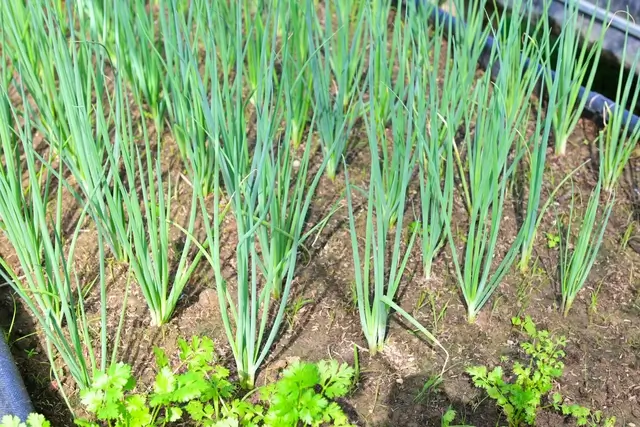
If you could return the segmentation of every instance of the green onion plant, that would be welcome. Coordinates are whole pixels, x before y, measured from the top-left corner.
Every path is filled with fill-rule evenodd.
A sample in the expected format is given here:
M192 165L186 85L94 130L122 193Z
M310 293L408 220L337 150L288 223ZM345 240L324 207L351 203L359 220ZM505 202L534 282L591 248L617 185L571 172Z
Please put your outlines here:
M391 307L384 301L383 297L393 300L397 292L417 235L417 230L412 230L407 246L403 248L405 242L403 225L408 187L415 168L415 153L412 149L413 141L413 115L400 110L394 114L407 116L407 122L403 124L404 135L397 134L395 143L392 149L397 155L392 154L393 162L391 166L396 173L395 185L391 186L385 181L379 145L381 139L387 137L380 130L376 123L376 107L374 103L368 111L365 121L371 158L371 164L364 233L364 251L359 246L363 237L357 224L353 200L354 187L350 182L348 171L345 171L347 204L354 265L356 295L361 324L371 355L375 354L384 348ZM408 111L412 111L415 82L409 89ZM390 225L389 215L392 211L397 216L394 225ZM374 82L373 73L369 71L369 84L373 87Z
M445 27L440 20L436 20L433 31L428 24L428 9L418 8L409 12L417 18L411 20L412 47L413 53L412 67L416 85L414 107L409 113L415 115L416 131L416 150L418 154L418 179L420 187L420 231L424 276L430 279L433 259L445 242L444 228L445 224L444 217L452 214L454 184L453 140L462 122L466 95L459 85L462 74L453 72L454 63L452 59L453 44L450 32L445 32ZM443 66L445 79L440 83L436 77L439 66ZM441 41L446 34L448 36L444 50Z
M399 75L394 85L397 91L391 90L384 81L391 83L391 76L387 74L392 61L383 54L375 54L369 55L369 65L367 74L369 93L374 93L384 84L389 90L389 99L383 103L376 101L374 96L369 108L374 112L375 116L372 125L378 127L375 135L379 148L378 159L380 163L380 171L384 193L379 197L386 197L385 201L381 206L386 210L375 212L389 228L394 226L401 211L405 211L406 188L411 180L415 166L416 158L414 150L415 142L414 124L412 112L414 108L415 90L411 84L407 84L404 75ZM382 41L378 32L369 28L369 43L375 53ZM386 122L386 115L390 118L391 123L390 136L387 135ZM378 111L383 109L387 111L383 119ZM386 44L379 50L387 50ZM401 32L400 27L397 32Z
M113 185L113 164L117 164L118 151L118 140L111 144L110 130L113 125L110 93L107 89L106 74L107 54L101 46L76 39L74 32L66 34L60 24L60 16L54 12L57 8L51 0L40 0L28 5L28 15L30 19L30 36L39 53L39 62L33 63L29 56L28 44L19 33L20 29L12 19L11 10L4 9L8 24L2 34L5 48L21 78L24 88L37 108L35 125L42 133L50 151L66 164L66 170L72 174L90 208L89 214L103 230L103 237L116 259L124 259L121 243L127 239L127 226L123 222L123 209ZM67 15L72 16L75 9L72 2L67 2ZM108 145L114 161L106 161Z
M118 68L126 77L129 82L137 103L145 103L152 118L159 129L166 109L162 95L164 87L164 78L165 74L160 53L161 49L159 45L161 37L158 33L158 22L146 0L116 0L113 5L115 36L115 61Z
M238 6L242 12L243 16L243 30L242 34L244 38L245 50L243 54L245 61L245 67L244 72L245 80L251 93L249 99L254 104L256 100L255 94L260 80L264 78L264 70L259 67L263 65L262 56L262 48L267 44L269 50L276 49L276 45L270 34L265 20L268 19L265 15L271 15L271 9L275 7L279 0L260 0L256 1L250 0L243 0L242 6ZM272 78L278 78L275 74Z
M445 227L451 251L457 279L467 307L468 321L473 322L509 270L519 249L519 236L515 239L507 253L495 269L493 267L504 209L504 204L509 180L519 159L513 155L519 123L508 116L504 98L499 85L493 86L494 93L490 94L491 83L487 74L476 85L473 98L476 110L469 109L467 114L475 116L475 130L471 132L470 124L466 125L466 135L467 165L461 177L469 191L469 218L462 266L459 257L450 218L445 218Z
M131 238L124 246L129 265L147 303L150 313L152 325L161 326L170 320L184 289L202 257L202 251L191 254L193 246L191 238L179 246L171 242L172 224L178 221L172 208L172 200L178 193L172 194L175 184L170 177L164 179L161 163L161 142L159 137L154 151L151 146L151 139L144 119L138 121L133 119L129 105L135 105L133 101L124 96L118 96L119 110L125 116L120 120L121 128L116 130L116 137L122 139L122 157L127 177L123 183L118 176L118 187L122 192L123 204L126 210L126 221L130 228ZM192 190L191 201L188 211L186 231L193 236L198 212L198 191ZM144 142L144 149L140 150L135 144L140 140ZM172 254L176 251L177 265L174 266Z
M2 163L0 170L0 229L15 251L18 266L0 258L0 274L30 311L45 339L45 345L55 378L61 385L63 376L69 374L81 390L90 386L92 377L98 372L103 372L108 364L113 362L117 352L117 343L113 344L113 351L109 362L105 258L102 235L99 228L97 254L98 273L95 282L99 290L97 328L92 319L96 317L85 311L91 285L80 278L74 266L76 246L89 210L89 204L85 202L76 226L69 237L63 234L63 193L73 191L64 178L63 163L44 158L37 153L33 145L30 116L34 113L29 104L25 92L21 90L23 114L10 105L7 90L3 86L0 90L0 139ZM61 389L64 398L69 405L68 395ZM23 118L23 124L19 125L19 118Z
M615 202L615 193L604 195L606 202L602 206L602 176L591 194L584 214L577 214L575 207L575 193L572 186L572 197L569 209L569 213L566 223L561 218L557 218L558 231L560 236L559 255L559 278L561 294L561 310L564 316L567 316L579 291L584 287L602 244L604 233ZM576 214L582 217L577 233L575 229Z
M264 18L265 31L271 39L263 43L260 52L260 68L264 73L254 93L255 121L244 120L248 100L242 92L244 75L224 76L221 82L211 78L212 90L206 93L202 81L199 101L203 108L208 136L220 144L214 144L213 202L200 196L208 247L204 253L213 268L221 313L226 335L231 347L241 381L246 387L253 387L258 369L264 361L281 329L296 270L298 252L302 241L306 218L315 190L327 164L326 158L312 177L308 177L312 143L310 133L302 153L293 149L291 113L286 107L291 88L285 85L274 86L277 53L272 50L278 30L278 18L283 15L279 9L272 9ZM237 241L235 246L222 246L222 222L228 211L232 213ZM234 280L223 275L220 259L228 250L236 255ZM235 55L237 63L242 65L245 42L238 36ZM255 144L249 146L248 123L255 125ZM239 10L236 17L236 27L242 27L242 16ZM209 71L216 77L219 67L215 61ZM201 188L196 174L194 188ZM195 59L191 58L190 67L197 67ZM283 82L295 81L285 75ZM222 199L222 188L227 200Z
M313 108L317 118L317 129L319 133L323 154L329 159L326 171L328 177L334 181L339 166L346 151L349 136L357 115L357 95L363 70L364 56L362 46L366 22L366 7L357 0L330 0L325 3L325 19L323 28L316 15L315 3L311 0L306 0L306 13L309 48L311 55L309 63L312 75L314 99Z
M527 192L522 187L515 197L522 200L521 224L519 234L522 240L520 266L521 270L526 270L529 264L542 212L540 206L548 143L550 137L552 120L546 119L555 113L557 87L551 87L547 94L548 107L546 111L533 104L532 94L543 84L543 70L539 65L546 66L544 54L550 35L547 27L542 22L534 23L527 11L534 7L530 0L526 2L513 2L509 16L501 16L495 31L495 39L498 44L497 58L500 62L500 72L496 79L496 83L504 97L507 120L514 125L516 148L524 160L515 173L512 185L519 179L517 175L521 169L526 169L524 181L527 185ZM535 119L535 127L532 133L528 126L530 119Z
M58 146L58 141L65 142L69 140L70 131L68 123L63 117L64 109L61 98L62 94L57 88L55 64L57 59L52 48L52 43L62 43L61 33L59 21L51 11L56 9L52 0L37 0L33 2L0 2L0 17L3 21L1 46L3 50L20 75L20 79L26 90L37 106L37 120L33 123L50 140L57 141L53 145ZM55 40L51 39L49 32L54 36Z
M283 69L281 79L289 79L281 84L288 86L290 96L287 97L287 109L291 111L292 129L292 144L296 148L301 144L310 116L313 94L312 72L309 62L311 57L310 46L308 40L308 23L305 15L306 11L306 4L297 0L286 0L283 8L283 17L279 20L287 47L281 60Z
M216 8L207 7L206 1L198 1L190 2L187 13L180 12L176 1L164 1L159 5L160 27L164 41L164 64L166 72L165 93L171 133L175 140L189 175L197 174L205 196L212 192L214 150L213 144L217 142L210 139L205 130L203 108L198 100L200 95L200 81L204 86L204 91L210 91L211 66L217 59L217 51L207 48L204 53L204 68L201 75L197 68L189 67L189 57L199 57L198 45L204 40L205 29L212 28L219 29L223 23L214 17L224 2L216 2ZM214 35L216 42L226 35L226 29Z
M409 64L411 32L405 29L408 20L415 19L409 16L410 8L403 8L393 0L375 0L367 3L365 7L368 11L369 55L374 59L369 61L369 67L373 67L374 84L370 91L371 101L376 104L376 124L381 130L385 129L391 117L399 117L392 114L392 109L402 107L398 100L406 99L407 81L407 75ZM389 27L388 20L393 6L397 6L392 30Z
M58 31L51 31L49 37L52 41L51 51L54 57L54 68L58 77L59 101L61 108L59 120L69 124L68 139L57 139L63 135L48 133L50 147L62 155L62 159L73 176L89 205L89 213L98 227L103 229L103 235L114 257L121 261L126 258L123 247L129 241L129 225L126 220L123 203L115 178L119 171L120 139L112 140L111 130L114 126L118 108L114 106L114 94L106 89L105 69L107 64L106 54L101 46L75 40L72 35L72 43L66 44L65 35Z
M549 116L552 121L555 140L555 152L559 155L565 155L569 137L575 128L581 115L587 100L585 96L579 97L580 87L584 87L586 94L590 91L595 77L603 46L604 36L608 25L602 25L596 38L590 42L581 42L581 30L586 34L591 34L597 19L595 14L585 23L585 17L579 10L578 2L564 2L564 23L560 33L555 43L545 43L545 63L551 66L545 67L545 86L547 91L556 90L556 96L553 114ZM543 34L551 34L548 19L541 20L547 28ZM610 1L604 9L609 10Z
M619 180L640 139L640 120L632 127L632 114L627 114L625 110L632 112L636 110L640 93L634 83L634 77L637 73L640 59L640 53L636 53L635 57L630 67L628 75L625 79L625 66L621 65L618 80L615 102L617 107L613 109L607 108L604 112L605 124L602 137L602 144L599 158L602 165L603 183L604 192L613 192L616 188ZM625 39L624 53L620 64L626 64L627 48Z

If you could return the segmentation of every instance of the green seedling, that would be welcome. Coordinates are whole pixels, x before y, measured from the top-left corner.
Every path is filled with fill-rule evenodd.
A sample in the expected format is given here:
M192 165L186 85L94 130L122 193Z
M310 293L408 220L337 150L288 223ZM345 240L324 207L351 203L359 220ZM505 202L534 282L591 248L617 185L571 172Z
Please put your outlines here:
M597 308L598 304L598 300L601 289L603 282L602 280L598 285L597 288L592 291L590 295L590 301L589 308L591 313L596 314L598 310Z
M316 117L323 155L327 160L326 174L331 180L335 180L338 169L346 152L348 139L358 114L359 105L358 100L359 82L363 72L364 63L363 41L366 19L366 7L360 0L330 0L325 3L325 22L321 24L315 10L315 1L305 0L305 14L310 55L309 64L313 86L313 107Z
M632 114L626 114L625 109L629 111L635 111L638 105L640 91L636 90L633 76L637 75L640 64L640 53L637 53L629 68L625 67L628 52L627 47L627 40L625 36L624 50L622 56L615 99L615 103L618 107L612 111L608 104L603 114L605 118L604 129L601 133L603 142L600 146L600 161L602 165L603 187L604 192L611 192L615 190L626 167L640 140L640 122L636 123L635 127L631 127ZM631 74L625 76L626 71Z
M559 234L551 233L546 233L547 245L548 249L553 249L558 247L560 243L560 236Z
M297 317L301 309L307 305L313 303L313 299L306 299L302 297L299 297L293 301L287 308L287 320L290 329L293 329L297 321Z
M416 396L413 400L414 403L424 402L427 397L432 393L436 391L438 387L442 384L443 380L441 376L433 376L429 377Z
M441 427L475 427L470 425L464 424L451 424L454 422L457 415L456 411L451 408L448 408L443 415L441 419Z
M546 330L539 330L529 316L523 319L517 317L512 319L513 325L518 327L528 340L519 345L527 357L523 363L518 361L513 363L508 373L500 365L489 371L486 366L478 366L470 367L466 370L476 386L485 389L489 397L494 399L503 412L510 427L519 427L523 425L535 425L535 421L540 410L552 408L564 415L575 417L577 425L586 425L591 420L601 420L602 414L598 411L593 412L587 408L577 405L564 403L564 399L560 393L551 393L556 384L556 380L562 376L564 368L563 359L565 355L566 340L564 336L554 337ZM505 357L503 363L509 360Z

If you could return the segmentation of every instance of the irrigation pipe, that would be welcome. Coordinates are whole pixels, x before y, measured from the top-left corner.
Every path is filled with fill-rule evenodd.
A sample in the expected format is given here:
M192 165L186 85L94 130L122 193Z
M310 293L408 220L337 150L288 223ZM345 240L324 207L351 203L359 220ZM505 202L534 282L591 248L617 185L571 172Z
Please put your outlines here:
M590 113L604 120L608 117L608 111L614 112L619 109L625 107L617 105L614 101L599 93L587 90L581 86L579 90L578 96L582 99L586 97L586 103L584 109ZM456 18L440 8L433 5L424 0L417 0L418 6L423 5L432 9L428 19L432 22L444 23L446 30L455 36L457 31L465 31L467 26L462 22L458 24ZM492 64L490 64L491 57L490 53L496 41L492 36L488 36L487 40L483 49L483 55L480 56L479 65L485 69L491 67L490 73L494 77L500 72L500 64L496 61ZM625 123L630 118L630 129L634 129L640 119L640 117L625 109L622 116ZM526 67L531 66L530 60L524 57ZM551 70L551 78L555 80L555 72ZM640 27L634 25L638 31L640 34ZM534 64L540 69L542 65ZM604 17L605 21L611 17Z

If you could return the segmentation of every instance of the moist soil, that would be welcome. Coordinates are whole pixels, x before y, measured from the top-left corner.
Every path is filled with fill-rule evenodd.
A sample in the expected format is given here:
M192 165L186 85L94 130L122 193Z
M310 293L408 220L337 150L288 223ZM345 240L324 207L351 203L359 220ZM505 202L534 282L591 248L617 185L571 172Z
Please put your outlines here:
M430 279L423 276L419 239L414 246L396 302L434 334L450 355L446 367L444 353L414 332L412 327L396 314L391 317L385 350L370 356L364 341L352 291L353 269L342 173L333 181L322 178L309 217L309 228L326 216L333 206L340 207L319 234L311 236L301 256L290 305L300 302L298 312L289 311L284 329L258 376L258 385L277 378L278 372L295 359L314 361L327 358L354 364L354 349L358 350L361 372L355 392L339 402L358 426L440 426L442 414L451 406L458 414L456 423L485 427L505 424L504 418L484 392L474 387L464 369L481 363L493 368L505 356L514 361L523 355L518 349L523 337L511 327L511 317L530 315L540 328L567 337L565 371L556 388L569 400L616 417L620 426L640 426L640 254L640 233L637 181L640 164L634 158L625 174L595 267L566 318L558 311L557 248L550 248L545 233L556 233L556 212L565 212L571 200L571 185L563 186L543 218L530 267L525 273L514 266L474 324L468 322L447 247L435 258ZM160 328L151 326L144 300L134 281L130 284L118 357L133 366L141 388L149 386L154 376L153 346L164 347L169 355L176 354L177 338L204 334L215 341L220 363L234 367L223 330L211 267L203 260L188 286L170 323ZM53 378L43 343L30 315L5 285L0 287L0 325L10 332L8 341L37 411L51 419L54 426L73 426L72 418L58 391L63 386L76 404L79 397L70 380L58 384ZM558 157L549 149L543 201L566 175L590 159L573 177L577 209L584 209L595 183L595 140L597 129L593 122L583 118L571 139L567 156ZM166 175L179 183L173 204L179 222L189 215L190 192L175 144L166 136L163 143L163 163ZM127 289L128 275L126 266L108 259L110 334L115 331ZM98 275L95 231L89 225L78 244L78 268L87 283ZM365 140L361 129L355 130L349 155L351 180L357 185L367 186L368 152L360 148ZM506 203L496 262L504 256L517 232L518 197L511 195ZM225 224L227 246L221 257L225 275L234 282L233 222ZM559 415L542 410L536 425L546 427L574 424ZM458 193L452 222L464 228L466 218ZM408 219L417 207L417 190L413 185L407 209ZM0 255L12 263L12 248L0 241ZM71 207L65 213L70 227L75 226L78 211ZM424 387L445 368L440 385ZM173 238L178 246L185 240L177 230ZM98 299L89 302L89 310L96 311ZM361 227L367 213L360 210L359 223Z

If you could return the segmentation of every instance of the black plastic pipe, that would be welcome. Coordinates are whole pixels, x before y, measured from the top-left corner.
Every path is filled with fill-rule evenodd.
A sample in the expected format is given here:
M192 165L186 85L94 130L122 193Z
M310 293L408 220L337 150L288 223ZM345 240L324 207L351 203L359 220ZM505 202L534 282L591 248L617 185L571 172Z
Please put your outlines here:
M638 116L618 105L614 101L599 93L587 90L581 86L578 95L583 100L586 96L585 110L603 120L607 119L607 111L614 112L621 108L624 109L623 114L623 124L630 118L629 128L634 129L640 119ZM427 3L423 0L416 0L418 7L422 6L431 8L431 12L429 18L430 22L436 22L446 25L445 29L452 34L456 36L456 31L465 31L465 24L462 22L458 23L456 18L445 11L431 4ZM491 67L490 73L494 77L500 72L500 64L496 61L490 65L491 58L490 54L496 41L493 37L489 36L485 44L483 54L480 58L480 66L485 69ZM555 79L555 71L551 70L551 80ZM525 58L527 68L531 65L530 60ZM539 69L542 67L538 64L535 64Z
M3 416L10 415L15 416L19 418L24 422L33 410L32 404L19 372L16 366L8 345L5 341L4 333L0 330L0 420Z

